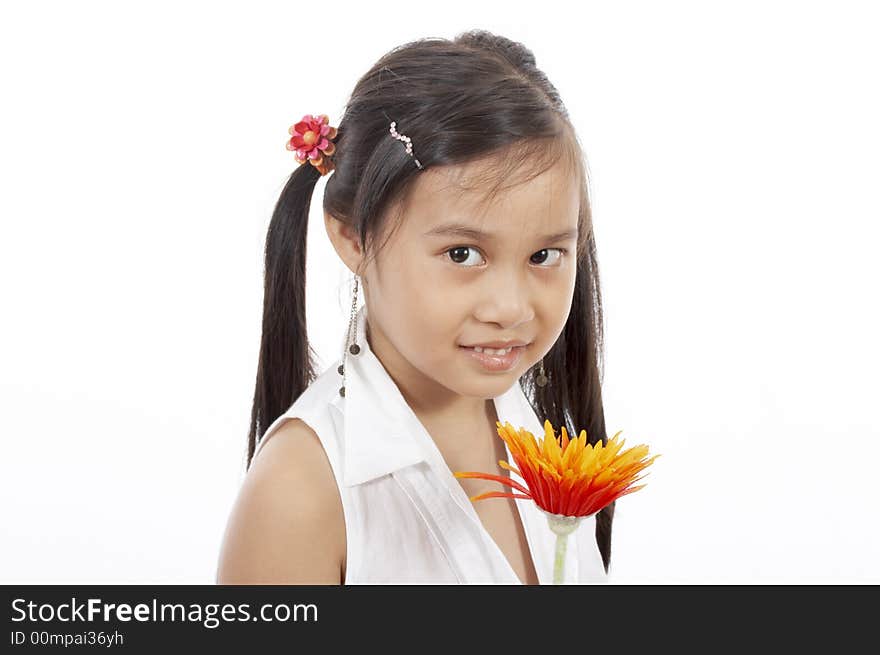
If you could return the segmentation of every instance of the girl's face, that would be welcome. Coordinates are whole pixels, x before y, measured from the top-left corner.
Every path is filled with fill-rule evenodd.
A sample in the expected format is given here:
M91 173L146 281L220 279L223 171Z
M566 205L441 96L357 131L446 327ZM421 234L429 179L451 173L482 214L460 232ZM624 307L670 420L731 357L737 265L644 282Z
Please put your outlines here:
M371 346L396 381L419 385L432 398L451 394L488 399L504 393L551 349L564 327L570 311L576 276L576 253L579 194L576 181L561 163L527 182L500 191L491 206L480 208L481 192L460 190L454 183L472 173L478 164L420 172L400 225L376 259L370 262L362 277L367 306ZM503 360L488 368L465 346L511 340L525 343L512 365Z

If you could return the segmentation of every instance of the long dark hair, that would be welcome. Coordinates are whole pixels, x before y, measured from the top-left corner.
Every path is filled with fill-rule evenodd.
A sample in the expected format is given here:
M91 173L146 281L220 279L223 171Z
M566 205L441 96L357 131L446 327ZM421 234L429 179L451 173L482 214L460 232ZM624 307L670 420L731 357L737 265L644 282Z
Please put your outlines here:
M420 171L401 143L389 135L389 121L396 121L398 130L412 139L415 156L425 168L486 160L489 173L478 183L491 185L488 200L515 174L525 172L530 180L562 158L577 177L581 196L576 281L571 311L559 339L543 359L549 385L537 387L535 366L521 377L522 388L541 421L548 418L556 428L567 424L575 435L585 428L590 443L607 440L601 389L603 373L603 315L586 168L582 148L556 89L536 66L534 54L523 45L483 30L472 30L451 39L429 38L407 43L388 52L357 82L337 128L333 166L325 187L323 211L354 229L365 252L375 257L374 241L387 231L389 209L405 203L410 183ZM312 193L320 174L314 166L304 163L292 172L274 209L265 244L265 283L261 343L247 450L248 468L258 439L278 416L285 412L315 378L315 353L308 342L305 311L306 232ZM607 572L610 560L614 502L597 514L595 537Z

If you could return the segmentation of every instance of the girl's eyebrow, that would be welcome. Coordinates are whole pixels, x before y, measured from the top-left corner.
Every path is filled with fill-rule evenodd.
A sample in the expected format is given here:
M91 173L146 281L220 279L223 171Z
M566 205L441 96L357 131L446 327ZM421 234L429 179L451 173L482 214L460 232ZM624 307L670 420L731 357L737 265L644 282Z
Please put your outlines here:
M423 236L440 236L447 237L451 236L477 240L493 241L496 237L491 233L485 232L467 225L459 223L447 223L436 226L424 233ZM572 228L567 230L553 234L546 235L541 237L544 241L553 242L575 239L578 235L578 228Z

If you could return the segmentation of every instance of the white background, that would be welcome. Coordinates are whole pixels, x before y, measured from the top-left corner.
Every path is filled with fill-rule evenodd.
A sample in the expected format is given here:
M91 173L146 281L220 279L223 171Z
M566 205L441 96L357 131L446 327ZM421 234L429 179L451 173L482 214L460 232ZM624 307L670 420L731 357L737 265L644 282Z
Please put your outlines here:
M0 105L0 273L3 317L0 344L0 583L213 583L224 526L244 472L245 446L260 336L263 243L272 208L295 162L284 146L288 127L306 113L327 113L336 125L354 83L384 52L408 40L484 27L525 43L562 94L587 154L606 316L607 352L604 394L608 430L660 453L643 490L619 500L613 539L612 582L880 582L880 515L874 478L880 453L878 406L878 264L880 152L877 19L870 3L840 2L496 2L378 3L56 2L4 3L0 18L3 101ZM308 322L322 368L339 355L348 313L346 276L321 223L322 178L315 190L308 244Z

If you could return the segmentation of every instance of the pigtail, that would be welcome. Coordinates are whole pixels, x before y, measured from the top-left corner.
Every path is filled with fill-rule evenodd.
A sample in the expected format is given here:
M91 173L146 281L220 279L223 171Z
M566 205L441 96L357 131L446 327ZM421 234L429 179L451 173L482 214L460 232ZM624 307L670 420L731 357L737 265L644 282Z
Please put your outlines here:
M267 234L265 246L264 292L261 340L247 447L247 467L249 468L258 441L275 419L287 409L315 378L315 354L308 342L305 305L306 239L311 198L320 173L313 165L300 165L290 176L275 206Z
M538 416L549 419L554 426L566 425L570 433L575 435L586 429L588 443L607 442L607 437L601 386L602 382L604 338L601 290L593 231L589 230L579 251L575 287L569 317L559 338L544 358L545 371L549 377L549 384L542 387L535 385L536 366L522 378L522 386ZM615 501L597 513L595 536L606 573L610 567L612 525ZM582 217L588 226L591 221L589 215ZM589 205L582 205L582 211L589 212Z
M594 233L590 229L578 273L579 290L574 301L572 314L582 318L580 323L569 322L567 328L573 332L568 341L578 339L582 347L568 362L570 370L582 370L582 377L568 399L568 406L572 408L571 426L587 430L589 443L601 442L608 444L602 392L602 377L604 373L604 324L603 307ZM616 502L614 501L597 513L595 533L597 544L607 573L610 565L612 525ZM581 369L574 369L575 362L579 362Z

